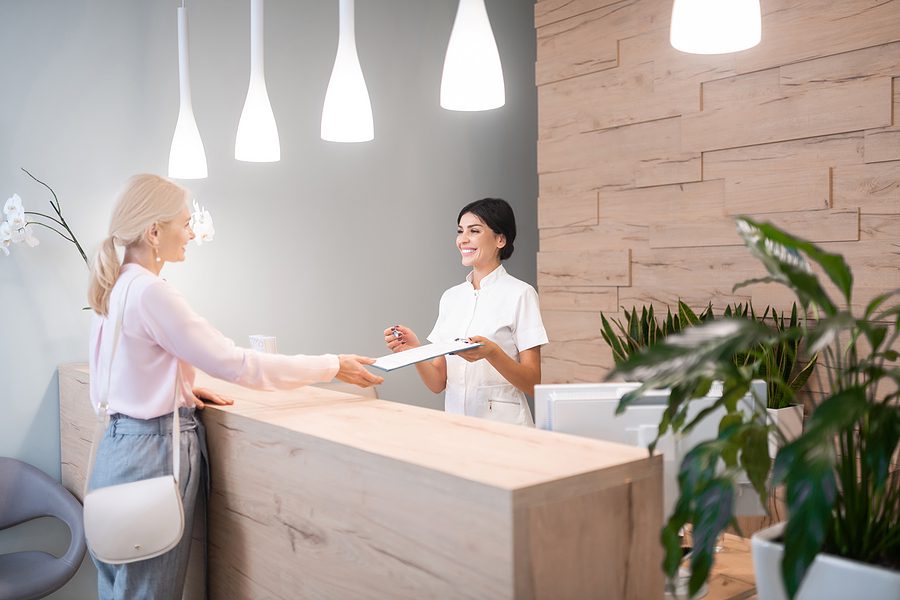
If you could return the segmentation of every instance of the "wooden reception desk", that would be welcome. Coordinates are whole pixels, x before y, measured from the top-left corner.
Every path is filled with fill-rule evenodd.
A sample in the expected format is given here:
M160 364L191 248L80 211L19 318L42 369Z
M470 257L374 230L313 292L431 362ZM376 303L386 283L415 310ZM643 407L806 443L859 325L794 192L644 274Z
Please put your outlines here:
M235 399L233 407L209 407L201 413L207 429L212 478L209 512L209 586L212 599L385 598L597 598L646 600L662 597L661 552L658 535L662 522L662 459L637 448L448 414L438 411L311 387L285 392L258 392L201 375L197 383ZM59 369L62 483L80 497L94 419L89 403L89 377L85 364L62 365Z

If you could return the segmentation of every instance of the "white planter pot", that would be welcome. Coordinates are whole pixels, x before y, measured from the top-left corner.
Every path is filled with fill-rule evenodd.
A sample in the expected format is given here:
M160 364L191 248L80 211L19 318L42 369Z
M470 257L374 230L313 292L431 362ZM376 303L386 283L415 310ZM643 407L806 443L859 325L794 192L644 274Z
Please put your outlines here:
M900 596L900 572L825 554L818 554L811 566L794 600L844 600L854 598L869 600L897 600ZM783 555L783 544L772 540L779 538L784 528L783 522L753 534L751 543L757 591L760 600L788 600L781 577L780 565Z
M778 431L783 433L788 443L797 438L802 432L804 410L802 405L791 405L785 408L777 409L767 408L768 418L768 422L776 427ZM768 440L769 454L770 458L774 459L778 451L782 446L781 439L776 431L771 431Z

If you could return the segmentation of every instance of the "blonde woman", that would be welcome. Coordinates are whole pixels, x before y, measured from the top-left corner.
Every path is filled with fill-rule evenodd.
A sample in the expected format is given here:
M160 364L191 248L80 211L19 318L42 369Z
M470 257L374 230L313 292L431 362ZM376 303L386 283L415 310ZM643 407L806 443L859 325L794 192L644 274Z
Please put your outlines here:
M181 400L181 471L179 479L184 504L185 528L180 545L159 557L123 565L106 564L96 560L100 599L156 600L181 599L187 565L195 508L205 510L205 443L203 426L193 412L207 403L228 404L232 403L205 389L193 388L195 366L216 377L256 389L288 389L336 378L365 388L383 381L362 367L373 359L352 355L293 356L261 353L238 347L193 310L177 290L158 276L166 263L184 261L187 243L195 237L190 227L189 191L168 179L144 173L129 179L114 207L108 234L93 264L89 289L89 303L95 312L90 337L90 369L92 383L110 381L107 395L110 423L98 447L90 489L169 474L171 467L173 388ZM109 362L115 324L122 309L122 326L113 365ZM100 385L91 385L91 400L99 408ZM124 246L124 262L120 264L115 246Z

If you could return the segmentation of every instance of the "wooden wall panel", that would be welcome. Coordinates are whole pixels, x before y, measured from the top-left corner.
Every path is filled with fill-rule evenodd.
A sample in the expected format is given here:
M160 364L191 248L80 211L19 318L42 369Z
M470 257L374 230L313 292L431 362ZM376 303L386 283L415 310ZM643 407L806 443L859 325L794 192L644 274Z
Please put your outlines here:
M539 293L551 343L542 351L543 382L584 382L601 380L612 367L611 354L599 336L599 312L620 317L621 307L651 305L663 312L681 300L698 310L712 302L719 315L727 303L752 301L760 308L768 304L787 311L796 297L783 285L759 283L733 290L736 283L766 275L765 269L740 243L731 218L741 213L776 223L846 258L854 272L853 309L859 311L874 296L900 286L900 0L763 0L762 44L748 51L718 56L691 55L673 50L667 41L672 0L538 0L535 9L538 86L538 166L540 197ZM626 284L621 260L597 261L603 253L630 250L630 269ZM836 291L830 282L822 282L836 300Z
M733 177L745 177L764 172L771 176L783 172L788 178L799 170L817 168L827 169L837 165L859 164L863 162L865 137L864 132L857 131L826 136L784 141L780 142L703 152L703 173L705 179L729 179Z
M547 25L573 17L609 5L621 4L621 0L541 0L535 3L535 24L538 29Z
M702 310L711 302L713 306L720 309L716 314L720 314L726 305L737 303L746 303L752 299L752 295L746 290L732 291L733 282L723 280L717 281L712 280L686 288L673 286L646 285L636 285L619 289L619 305L629 310L636 306L639 312L642 306L653 306L655 311L665 314L667 309L677 310L678 301L682 301L692 308Z
M549 228L591 225L596 225L598 221L598 204L596 192L589 191L570 195L563 193L555 195L551 194L538 199L538 227L542 230Z
M615 67L618 63L618 45L615 39L601 37L598 33L602 29L591 25L598 11L586 14L541 28L537 42L541 58L536 64L535 78L538 85L544 84Z
M900 240L900 214L890 215L868 214L862 214L860 217L860 240L870 241L885 240Z
M834 189L834 204L835 208L858 207L862 213L881 214L900 214L900 161L892 161L839 167L835 168L833 181Z
M539 286L630 286L630 249L623 250L564 252L539 252L537 256L537 277Z
M546 286L542 288L541 299L541 305L544 310L591 312L609 312L618 310L618 288L614 287L558 287Z
M784 65L776 70L780 75L780 83L786 87L797 86L823 86L852 80L878 78L883 76L896 77L900 76L900 41L831 55L823 58Z
M668 21L670 10L663 3L640 0L622 0L618 2L599 0L593 10L582 11L589 3L572 3L579 5L569 7L571 17L545 24L538 18L539 4L536 8L537 44L536 83L540 85L617 66L617 41L649 29L659 28L663 20ZM608 35L611 30L616 32L615 36Z
M764 42L752 49L736 54L739 72L750 72L762 69L893 42L900 38L900 11L897 0L842 0L838 2L831 0L763 0L761 4L763 13L762 25Z
M540 251L577 251L584 248L601 249L620 249L624 247L634 247L646 245L649 241L648 233L649 229L648 224L634 224L604 220L604 224L591 227L570 227L550 229L541 229L540 234Z
M859 241L859 209L855 209L787 212L748 215L757 220L769 222L789 232L815 242L838 241ZM688 221L654 223L650 228L649 244L651 248L679 248L721 246L743 246L743 242L738 233L734 221L731 217L721 216Z
M763 43L751 50L727 55L699 56L674 51L667 40L672 0L539 0L535 7L539 125L538 145L540 257L539 291L546 294L546 310L557 313L597 315L598 309L646 303L663 307L684 299L695 307L747 300L787 307L794 298L781 286L761 283L733 292L735 282L765 274L736 238L730 216L747 213L771 221L847 254L860 287L854 305L884 289L900 286L895 260L900 216L900 0L763 0ZM566 334L562 339L551 336L553 351L544 358L555 378L581 380L601 365L589 341ZM604 261L605 252L631 250L631 264L627 274L622 260ZM579 362L578 353L594 356Z
M886 126L892 124L892 80L889 76L872 79L852 80L824 88L785 94L775 102L770 99L729 104L717 108L684 115L682 119L682 136L684 148L690 150L709 150L750 145Z
M570 171L581 169L598 169L609 168L609 164L626 163L633 165L638 159L649 158L663 158L682 152L681 135L681 120L677 118L668 118L563 137L559 139L538 140L538 173L543 174L551 172Z
M616 191L599 192L599 215L601 223L614 222L641 224L695 219L724 214L724 180L711 180L703 182Z
M651 158L641 159L635 167L634 174L634 187L650 187L677 183L696 182L702 180L702 154L695 152L683 152L681 153L674 153L664 158Z
M732 215L756 213L767 213L803 210L812 211L825 209L831 207L831 169L827 166L778 171L772 171L760 169L748 169L725 179L725 213Z
M900 160L900 128L886 128L886 129L867 131L865 134L865 161L869 163ZM895 105L895 116L897 113L897 109Z
M541 139L557 138L575 134L647 120L641 117L649 114L652 118L676 116L682 112L676 107L659 108L659 103L643 102L651 108L641 111L634 104L634 98L651 98L653 94L653 62L646 62L631 68L612 69L539 87L539 118ZM603 98L601 103L590 98Z

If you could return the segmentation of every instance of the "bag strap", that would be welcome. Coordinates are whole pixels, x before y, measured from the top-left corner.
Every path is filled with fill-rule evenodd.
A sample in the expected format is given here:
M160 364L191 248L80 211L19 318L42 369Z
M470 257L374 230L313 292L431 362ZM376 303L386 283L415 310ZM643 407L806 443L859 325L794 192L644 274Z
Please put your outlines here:
M132 284L140 274L131 277L125 287L113 334L113 339L105 384L101 389L100 398L100 403L97 414L98 418L98 424L93 437L84 486L83 497L87 495L90 481L95 464L97 448L109 422L108 403L108 397L111 380L112 365L117 351L128 293ZM177 484L179 480L180 470L180 434L179 401L180 363L177 363L175 382L173 396L173 450L172 454L173 476Z

